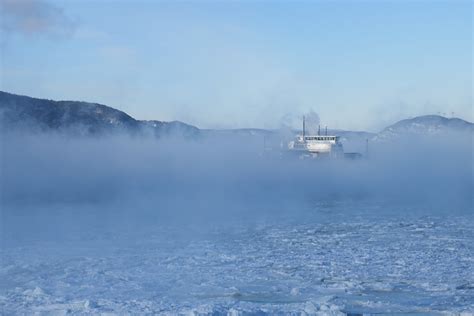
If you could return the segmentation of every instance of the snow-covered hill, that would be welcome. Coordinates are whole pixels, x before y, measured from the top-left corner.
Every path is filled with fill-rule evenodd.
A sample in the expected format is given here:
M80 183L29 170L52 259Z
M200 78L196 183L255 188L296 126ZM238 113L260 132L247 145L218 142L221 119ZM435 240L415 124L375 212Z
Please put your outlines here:
M453 133L474 133L474 124L458 118L448 118L436 115L426 115L408 119L402 120L392 125L387 127L373 137L373 141L388 141L397 139L401 137L412 136L426 136L445 135Z

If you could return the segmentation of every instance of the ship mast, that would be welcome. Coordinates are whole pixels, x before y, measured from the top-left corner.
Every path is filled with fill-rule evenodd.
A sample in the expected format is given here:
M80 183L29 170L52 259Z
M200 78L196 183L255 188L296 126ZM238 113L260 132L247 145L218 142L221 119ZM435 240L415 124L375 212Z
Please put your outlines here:
M303 139L303 143L305 140L305 116L303 116L303 129L302 133Z

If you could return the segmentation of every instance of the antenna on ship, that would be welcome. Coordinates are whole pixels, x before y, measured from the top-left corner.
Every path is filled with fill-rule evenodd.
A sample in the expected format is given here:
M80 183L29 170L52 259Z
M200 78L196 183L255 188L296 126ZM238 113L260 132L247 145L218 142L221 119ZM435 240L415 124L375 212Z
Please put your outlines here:
M305 141L305 116L303 116L303 130L302 134L303 138L303 141Z
M327 125L325 128L325 136L329 135L328 134Z
M320 136L320 125L318 125L318 136Z

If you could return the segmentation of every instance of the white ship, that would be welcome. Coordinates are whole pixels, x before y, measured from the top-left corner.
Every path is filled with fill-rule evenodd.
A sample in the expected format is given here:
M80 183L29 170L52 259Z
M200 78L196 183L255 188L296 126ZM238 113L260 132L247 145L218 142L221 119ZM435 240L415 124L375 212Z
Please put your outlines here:
M289 152L298 155L300 159L309 158L320 158L324 157L333 158L344 158L344 152L342 143L340 141L338 136L327 135L327 127L324 135L321 135L320 127L319 126L317 135L305 135L305 119L303 116L303 129L302 134L297 136L295 140L288 142L288 148Z

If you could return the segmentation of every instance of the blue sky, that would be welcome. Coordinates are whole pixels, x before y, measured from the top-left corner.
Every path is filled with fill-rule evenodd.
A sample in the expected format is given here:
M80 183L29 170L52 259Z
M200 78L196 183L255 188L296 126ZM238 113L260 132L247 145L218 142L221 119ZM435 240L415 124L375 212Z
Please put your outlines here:
M416 115L444 113L472 120L472 4L468 1L435 2L431 1L380 1L376 2L340 1L273 2L267 1L98 1L61 1L5 0L0 15L1 65L0 90L50 99L84 100L106 104L122 110L139 119L180 120L202 127L255 127L278 128L284 118L296 118L311 110L318 113L323 124L336 128L371 130L375 131L396 120Z

